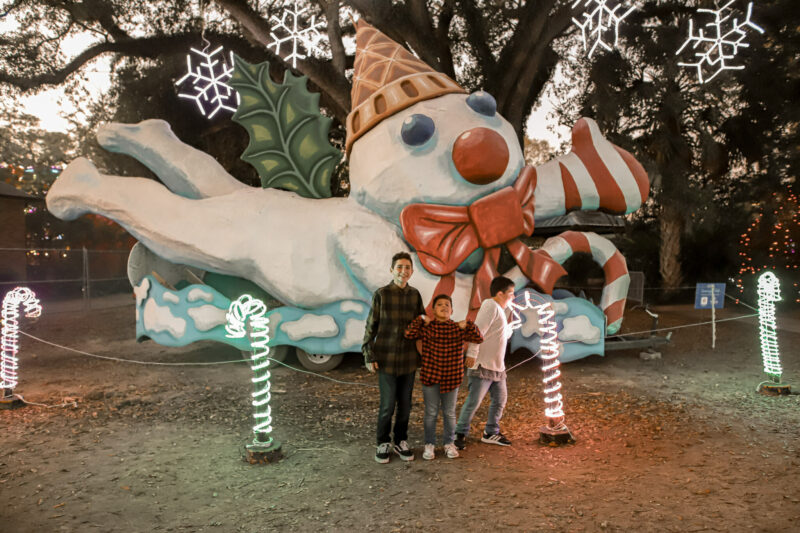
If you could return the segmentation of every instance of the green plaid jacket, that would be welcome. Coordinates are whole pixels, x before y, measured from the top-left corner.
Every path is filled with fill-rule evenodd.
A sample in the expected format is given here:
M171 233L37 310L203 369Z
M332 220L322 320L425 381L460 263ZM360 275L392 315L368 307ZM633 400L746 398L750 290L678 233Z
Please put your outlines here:
M418 290L408 285L404 288L400 288L393 282L375 291L370 312L367 318L365 334L362 352L367 363L378 362L379 371L394 375L403 375L415 371L418 366L419 358L415 341L404 337L404 331L415 317L425 313L423 302Z

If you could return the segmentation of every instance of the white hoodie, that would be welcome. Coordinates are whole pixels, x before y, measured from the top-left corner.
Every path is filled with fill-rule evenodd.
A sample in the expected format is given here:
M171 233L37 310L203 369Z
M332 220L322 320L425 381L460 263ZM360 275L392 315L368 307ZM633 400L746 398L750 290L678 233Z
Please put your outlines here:
M480 344L468 344L467 353L467 358L476 358L475 365L471 368L476 369L479 365L485 369L502 373L505 369L504 359L507 342L513 332L508 324L505 311L494 299L490 298L482 302L474 322L483 335L484 341Z

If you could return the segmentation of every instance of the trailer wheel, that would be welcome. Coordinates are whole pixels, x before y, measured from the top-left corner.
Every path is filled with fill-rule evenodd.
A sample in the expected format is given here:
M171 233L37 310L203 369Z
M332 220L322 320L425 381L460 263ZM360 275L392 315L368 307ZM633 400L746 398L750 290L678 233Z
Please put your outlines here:
M311 371L322 372L331 370L337 367L341 362L343 358L343 354L310 354L299 348L295 348L296 355L298 360L303 367Z

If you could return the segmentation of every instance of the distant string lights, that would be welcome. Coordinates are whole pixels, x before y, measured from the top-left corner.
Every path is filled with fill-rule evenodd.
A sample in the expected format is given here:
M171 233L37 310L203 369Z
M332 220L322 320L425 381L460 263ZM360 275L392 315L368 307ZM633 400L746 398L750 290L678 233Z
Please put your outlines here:
M740 264L734 282L740 294L743 294L747 276L751 276L768 269L783 271L793 276L791 296L795 303L800 303L800 270L800 257L795 239L800 236L800 222L798 218L800 207L797 194L791 193L773 193L774 207L770 218L765 220L765 213L759 213L744 233L740 234L739 249ZM769 227L769 236L765 238L764 234ZM769 243L764 248L765 240Z

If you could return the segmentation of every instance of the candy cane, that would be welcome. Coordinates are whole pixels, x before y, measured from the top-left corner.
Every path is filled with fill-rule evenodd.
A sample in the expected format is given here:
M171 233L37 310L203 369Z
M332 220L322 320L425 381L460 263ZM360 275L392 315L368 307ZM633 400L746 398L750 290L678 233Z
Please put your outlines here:
M269 403L271 396L270 392L269 349L267 345L269 341L269 319L265 316L267 309L263 302L248 295L243 295L237 300L232 302L226 315L227 321L226 330L228 338L241 338L248 335L247 326L250 325L250 339L252 351L251 360L251 368L255 375L251 380L254 385L254 391L251 395L254 412L253 416L256 422L253 427L254 439L248 449L265 450L277 444L270 435L272 431L271 409Z
M615 214L627 214L636 210L646 201L649 191L649 181L645 169L630 153L606 140L594 120L584 117L574 124L572 132L572 150L567 154L556 158L535 168L536 176L535 200L537 221L561 215L574 210L592 211L597 210Z
M3 397L11 396L11 392L18 383L18 360L17 356L18 348L19 313L18 308L21 304L25 309L25 317L33 318L41 316L42 308L39 301L31 290L25 287L17 287L4 296L2 311L2 359L0 363L0 386L3 390Z
M779 281L773 272L765 272L758 277L758 296L760 335L764 371L777 383L781 381L782 369L779 355L775 311L775 302L781 300L780 294Z
M545 414L548 429L568 433L570 438L574 441L565 424L565 415L563 409L563 398L561 392L562 385L559 380L560 374L560 358L561 346L558 340L557 325L554 319L555 313L550 301L532 301L530 293L523 292L524 301L520 303L515 300L511 302L512 319L509 324L510 329L515 329L521 326L521 313L527 309L535 309L538 315L540 343L540 357L542 364L544 390Z
M606 334L613 334L620 330L624 311L630 279L625 259L611 241L592 232L567 231L557 236L549 238L540 249L560 264L564 263L573 253L580 252L591 254L594 260L603 268L605 275L605 282L601 295L600 306L607 318Z

